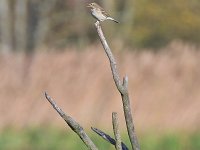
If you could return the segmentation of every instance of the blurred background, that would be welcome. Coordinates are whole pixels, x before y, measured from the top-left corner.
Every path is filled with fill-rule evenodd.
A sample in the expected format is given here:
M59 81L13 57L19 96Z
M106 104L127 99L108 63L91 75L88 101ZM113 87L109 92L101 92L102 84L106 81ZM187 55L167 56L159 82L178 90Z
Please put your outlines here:
M45 150L56 149L86 149L79 138L74 134L46 100L44 96L45 90L52 97L65 112L79 122L86 130L98 146L102 149L114 149L114 147L105 142L99 137L90 131L91 126L96 127L113 135L112 131L111 114L115 110L119 115L121 132L124 142L130 146L126 132L120 95L115 87L107 58L101 45L94 25L95 19L93 19L86 5L94 1L86 0L1 0L0 5L0 131L0 149L9 150L22 150L41 149ZM129 91L131 99L132 111L139 140L142 149L200 150L200 70L198 66L200 66L200 2L196 0L170 0L166 1L160 0L126 0L122 1L116 0L96 0L111 16L121 23L116 24L108 20L102 23L103 30L117 61L121 77L127 74L129 78Z

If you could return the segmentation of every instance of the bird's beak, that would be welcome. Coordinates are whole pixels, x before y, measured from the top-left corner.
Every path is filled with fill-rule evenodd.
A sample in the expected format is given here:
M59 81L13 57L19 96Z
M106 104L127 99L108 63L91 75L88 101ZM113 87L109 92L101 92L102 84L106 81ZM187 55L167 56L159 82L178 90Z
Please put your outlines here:
M88 4L87 7L91 7L91 4Z

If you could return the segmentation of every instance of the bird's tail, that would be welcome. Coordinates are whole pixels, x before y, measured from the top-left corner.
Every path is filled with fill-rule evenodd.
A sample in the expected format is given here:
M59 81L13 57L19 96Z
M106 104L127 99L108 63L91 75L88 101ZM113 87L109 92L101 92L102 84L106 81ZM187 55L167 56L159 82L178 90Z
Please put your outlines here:
M120 22L110 17L107 17L107 19L111 20L117 23L121 23Z

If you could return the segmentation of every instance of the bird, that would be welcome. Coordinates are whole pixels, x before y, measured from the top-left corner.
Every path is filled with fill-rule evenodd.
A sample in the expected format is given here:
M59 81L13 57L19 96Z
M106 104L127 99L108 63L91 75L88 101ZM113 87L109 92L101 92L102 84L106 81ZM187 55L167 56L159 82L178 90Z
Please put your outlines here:
M106 20L111 20L117 23L118 23L120 22L116 20L111 17L110 16L102 7L97 4L98 3L92 2L94 3L89 3L87 7L90 7L91 9L91 13L93 17L97 19L97 20L102 22Z

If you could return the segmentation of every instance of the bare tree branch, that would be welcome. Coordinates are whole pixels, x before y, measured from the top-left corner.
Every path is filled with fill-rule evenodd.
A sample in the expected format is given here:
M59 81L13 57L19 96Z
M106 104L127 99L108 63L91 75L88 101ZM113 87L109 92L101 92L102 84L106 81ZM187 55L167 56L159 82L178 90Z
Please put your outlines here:
M92 127L91 128L91 129L105 140L115 146L116 145L116 141L114 139L104 132L96 128ZM122 150L128 150L128 148L122 141L121 144Z
M62 110L63 109L60 109L52 98L45 92L45 96L48 101L49 101L52 106L59 114L65 121L69 126L81 139L90 150L98 150L97 148L92 141L85 132L83 128L71 117L65 114Z
M121 82L118 71L117 72L117 67L116 62L110 48L109 47L104 35L101 28L99 21L98 20L95 24L95 26L97 30L100 40L106 53L108 58L109 58L110 65L113 77L115 83L117 88L121 95L123 104L124 114L129 137L132 147L133 150L140 150L140 145L139 145L135 131L132 115L131 110L129 97L128 90L128 78L126 75L123 79L123 82Z
M115 148L117 149L115 150L122 150L121 141L120 132L119 131L119 127L118 116L116 112L114 112L113 111L112 116L113 129L114 133L116 142Z

